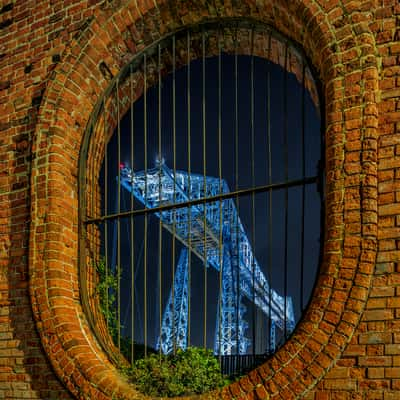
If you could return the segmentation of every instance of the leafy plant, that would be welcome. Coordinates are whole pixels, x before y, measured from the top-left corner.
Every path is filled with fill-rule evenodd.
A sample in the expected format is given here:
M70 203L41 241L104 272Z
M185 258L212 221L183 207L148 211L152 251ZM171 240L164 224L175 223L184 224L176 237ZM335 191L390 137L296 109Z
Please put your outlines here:
M221 373L219 362L210 349L190 347L185 350L178 349L175 355L162 355L150 347L146 348L147 357L145 357L145 349L142 344L134 343L134 353L135 361L131 368L121 367L121 371L126 374L139 391L147 395L166 397L200 394L223 386L229 382ZM116 345L120 328L117 313L117 298L118 282L120 278L116 269L107 271L104 259L95 264L98 277L98 283L96 289L96 294L99 298L100 311L106 320L109 332ZM120 351L127 359L131 360L132 342L130 337L120 336Z
M98 277L98 281L95 294L99 299L99 304L100 310L106 321L108 330L113 340L114 344L118 346L118 332L123 327L119 324L117 312L117 300L118 282L122 272L121 268L118 274L118 268L108 269L106 267L105 259L101 258L95 265ZM119 339L120 352L124 355L127 360L131 360L132 345L132 341L131 337L121 335ZM134 355L135 359L142 358L145 356L145 350L144 345L134 342ZM146 354L156 353L156 350L149 346L146 346Z
M115 271L107 270L104 258L101 258L96 264L96 269L98 276L98 283L96 289L96 294L99 298L100 311L103 315L106 321L109 332L115 343L117 338L119 327L117 316L116 305L117 300L116 296L118 288L119 275L115 268Z
M178 350L176 355L168 355L152 354L144 359L137 360L134 364L130 373L130 378L139 390L147 395L167 397L198 394L224 386L228 381L222 376L218 360L213 355L212 351L201 348L190 347L186 350Z

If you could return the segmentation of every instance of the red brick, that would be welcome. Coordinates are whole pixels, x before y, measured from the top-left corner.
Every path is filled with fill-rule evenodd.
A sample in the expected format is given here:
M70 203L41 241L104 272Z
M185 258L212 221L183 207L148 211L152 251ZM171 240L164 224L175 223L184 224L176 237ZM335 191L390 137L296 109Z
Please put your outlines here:
M324 389L327 390L342 390L355 391L357 387L357 381L354 379L345 378L347 379L326 379L324 382Z
M388 355L400 355L400 344L387 344L385 347L385 354Z
M381 379L385 377L385 368L379 368L369 367L371 368L367 368L367 377L370 379Z
M359 339L360 344L380 344L391 343L392 341L392 334L389 332L367 332L369 333L364 333L360 334Z
M363 316L364 321L375 321L388 320L393 319L393 311L391 310L366 310Z
M392 364L392 358L388 356L381 356L383 357L375 356L368 357L370 356L366 357L360 357L359 360L359 365L362 366L370 367L381 366L391 366Z
M400 312L397 298L400 294L399 266L399 195L394 193L398 191L399 167L400 98L398 61L400 33L396 25L400 10L396 1L306 1L292 2L270 1L180 2L147 0L103 2L99 0L29 1L16 0L3 3L0 8L12 4L12 10L1 11L1 22L13 19L13 24L3 27L0 50L1 76L0 91L0 126L2 154L6 175L0 177L2 196L1 233L8 236L0 254L1 267L8 273L0 276L0 305L9 307L8 316L0 320L0 335L5 333L8 347L0 357L5 362L7 391L0 386L0 397L12 398L35 397L58 399L77 397L106 399L96 382L92 386L79 368L67 355L48 361L47 335L54 327L53 310L47 309L48 296L58 298L53 305L71 293L76 303L79 292L76 267L77 230L64 214L76 213L77 203L65 198L66 188L75 187L81 135L97 95L105 90L106 83L96 68L100 57L116 74L126 54L165 34L167 30L194 23L200 18L215 18L219 15L244 15L274 24L294 41L304 44L306 52L318 72L327 95L325 99L328 118L327 141L327 164L328 185L335 183L335 195L327 186L326 197L327 231L320 284L335 289L324 299L311 304L312 311L304 317L306 329L292 339L296 344L271 361L263 377L268 380L265 386L247 387L246 399L267 398L269 392L278 400L293 398L293 393L310 390L307 400L396 400L400 387L396 369L400 364L397 351ZM296 380L302 387L272 387L273 375L279 374L283 364L286 371L309 371ZM347 374L346 364L365 364L371 374L341 377L318 380L333 362L343 366L331 369L331 374ZM119 383L108 366L100 387L111 393ZM65 213L47 213L48 202L54 197L63 197L58 206ZM38 257L28 264L28 247L31 254L48 252L53 264ZM32 100L44 90L41 110L31 109ZM377 260L376 274L386 276L386 280L368 282ZM28 291L29 278L38 302L31 305ZM14 127L11 121L30 115L31 121ZM290 367L299 351L304 366ZM51 183L47 174L49 162L57 172ZM25 323L12 324L10 318L18 312ZM29 139L11 143L20 132L26 132ZM61 54L61 60L54 70L51 59L54 54ZM68 277L51 276L57 265ZM57 342L52 345L61 355L66 343ZM36 248L26 246L30 233L35 238ZM57 364L68 359L67 374ZM73 126L78 105L80 115L76 117L82 129ZM82 321L76 321L70 325L80 332ZM95 341L96 356L106 359ZM229 390L212 398L230 398ZM52 284L53 289L45 294L45 282ZM383 344L385 356L365 357L382 351ZM20 289L12 289L13 280L19 280ZM376 138L380 135L378 147L367 138ZM343 355L337 347L349 343ZM59 127L47 135L49 124ZM36 191L30 186L33 181L41 185ZM386 366L387 374L381 377L381 365ZM23 237L8 235L18 229ZM377 222L375 214L377 203L379 216L384 217ZM33 64L30 73L23 70L28 64ZM38 323L35 330L31 308ZM10 209L13 213L14 223L9 222ZM66 308L65 320L73 316ZM35 229L34 233L28 231L29 222ZM367 250L367 238L374 244ZM357 318L361 312L363 321L360 325ZM10 199L16 193L22 196L18 199ZM20 189L10 190L14 182ZM362 310L368 296L367 311ZM364 175L373 177L367 184ZM44 339L42 348L38 330ZM377 154L381 157L376 171ZM46 213L47 223L40 221ZM145 30L138 29L144 21ZM146 31L149 38L141 40ZM77 99L80 88L83 94ZM376 243L380 250L375 254Z

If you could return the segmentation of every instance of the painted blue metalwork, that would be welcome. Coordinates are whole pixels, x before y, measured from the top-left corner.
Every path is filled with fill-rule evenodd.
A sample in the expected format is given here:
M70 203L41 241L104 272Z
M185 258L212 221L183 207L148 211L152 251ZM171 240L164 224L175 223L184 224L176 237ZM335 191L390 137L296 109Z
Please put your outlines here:
M271 288L254 255L251 246L237 212L234 200L230 198L184 207L155 212L156 216L161 219L164 228L176 237L185 247L180 256L174 282L174 297L171 290L167 306L164 311L159 346L166 355L175 348L187 348L188 291L188 281L187 276L188 264L187 251L193 252L209 267L211 266L222 273L222 290L219 294L219 303L215 334L214 353L223 355L238 354L246 354L251 342L245 335L247 323L243 317L246 309L242 302L242 296L255 303L271 321L270 345L275 351L275 325L290 335L294 327L294 315L291 297L285 299ZM154 168L145 171L133 172L128 166L121 166L120 177L120 184L141 202L145 207L150 209L164 205L177 204L193 200L204 199L224 193L229 193L229 188L225 180L214 177L204 177L198 174L189 174L184 171L174 171L167 167L162 159Z
M174 285L171 289L167 305L164 311L161 330L157 345L157 349L161 347L164 354L168 354L178 348L185 349L187 348L188 315L188 248L183 248L180 254L175 276Z

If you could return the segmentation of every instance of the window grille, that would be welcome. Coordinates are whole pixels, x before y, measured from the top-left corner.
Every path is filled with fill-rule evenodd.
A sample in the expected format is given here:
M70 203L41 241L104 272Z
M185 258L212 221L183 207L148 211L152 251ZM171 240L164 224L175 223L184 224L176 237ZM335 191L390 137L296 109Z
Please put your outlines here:
M232 20L208 23L174 33L143 50L114 78L99 104L88 127L81 156L80 180L81 225L81 273L82 299L91 323L104 347L110 349L100 332L107 328L117 346L131 362L154 351L168 354L189 346L208 347L220 358L224 372L233 375L252 367L276 351L291 335L309 300L319 265L322 216L322 125L317 84L307 59L299 48L270 27L247 21ZM95 278L93 265L103 263L103 279L115 285L104 291L102 305L97 301L99 277Z

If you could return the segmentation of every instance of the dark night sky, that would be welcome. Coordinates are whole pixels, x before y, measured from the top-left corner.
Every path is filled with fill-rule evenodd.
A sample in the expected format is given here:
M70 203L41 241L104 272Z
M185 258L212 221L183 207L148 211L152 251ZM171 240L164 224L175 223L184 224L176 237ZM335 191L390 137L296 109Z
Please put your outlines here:
M301 128L302 124L302 89L293 74L287 74L287 96L283 92L285 75L282 68L263 59L255 57L254 127L255 143L254 164L256 185L268 184L267 109L267 70L270 69L271 95L270 123L272 152L272 183L285 181L284 152L284 102L287 101L288 165L289 180L302 178ZM289 188L287 262L288 286L284 286L285 223L284 190L273 191L272 238L268 233L268 194L264 193L255 196L255 226L252 226L251 197L240 199L239 214L259 264L268 276L268 253L272 251L271 286L282 296L285 292L294 299L296 321L301 317L300 302L301 290L300 283L301 187ZM232 191L235 187L235 121L234 56L222 55L222 175ZM252 185L251 150L251 113L250 108L251 84L250 79L251 57L240 56L238 66L239 114L239 188L248 188ZM306 186L304 267L305 275L303 302L307 304L314 283L318 265L320 228L320 198L315 184ZM208 176L218 177L218 58L206 59L206 167ZM195 61L191 63L190 166L192 173L203 174L202 115L202 61ZM148 256L148 343L153 346L159 333L158 254L158 218L149 216ZM187 67L176 72L177 169L188 171ZM204 272L202 262L193 254L191 269L192 275L191 300L191 345L203 345L203 326ZM305 101L305 144L306 176L317 175L317 164L320 157L320 122L317 110L306 92ZM143 342L143 216L135 219L134 259L136 272L135 327L135 341ZM121 319L127 335L131 331L130 284L131 247L130 243L130 218L121 221L122 303ZM162 146L161 153L169 167L173 168L172 111L172 74L162 82ZM148 167L153 168L158 152L158 86L147 92L147 145ZM134 105L134 139L133 170L144 170L143 96ZM114 135L108 146L108 214L115 211L118 172L117 135ZM208 346L212 349L218 296L218 273L209 267L207 276L208 290L208 315L207 326ZM164 230L162 237L162 302L164 306L168 298L172 271L172 236ZM131 166L130 111L121 121L121 162ZM263 352L268 341L267 320L256 312L257 352ZM247 337L252 338L252 306L246 301L247 309L246 318L249 323ZM131 208L130 194L122 189L121 196L122 210ZM114 225L111 221L108 225L109 238L109 254L112 254ZM182 246L177 241L176 261ZM104 174L99 179L104 190ZM135 200L134 207L142 207Z

